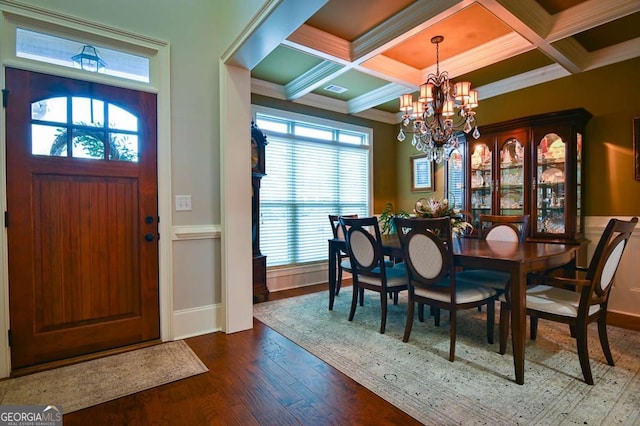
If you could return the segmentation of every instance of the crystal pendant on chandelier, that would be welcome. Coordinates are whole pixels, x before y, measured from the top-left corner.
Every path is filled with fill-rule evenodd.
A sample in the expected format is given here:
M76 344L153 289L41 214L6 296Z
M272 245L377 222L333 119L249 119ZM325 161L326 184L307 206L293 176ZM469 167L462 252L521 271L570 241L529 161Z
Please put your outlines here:
M400 131L397 137L398 141L403 142L406 138L406 136L402 128L400 128Z
M397 139L402 142L405 138L404 131L413 135L411 143L416 149L425 153L438 163L449 159L452 150L458 146L458 138L461 133L468 134L477 139L481 136L477 128L474 108L478 107L478 90L471 90L471 82L451 82L446 71L440 72L439 65L439 45L445 38L441 36L435 36L430 41L436 45L436 72L429 74L426 82L420 85L418 98L415 102L411 93L400 96L400 109L403 113L401 129Z

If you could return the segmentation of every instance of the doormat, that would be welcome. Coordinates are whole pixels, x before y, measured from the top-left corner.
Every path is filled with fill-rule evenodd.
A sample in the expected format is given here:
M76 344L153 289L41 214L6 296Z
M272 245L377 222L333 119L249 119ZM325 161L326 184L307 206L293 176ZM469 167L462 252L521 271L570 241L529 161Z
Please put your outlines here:
M0 405L54 405L60 407L65 414L185 378L206 372L209 370L183 340L161 344L137 350L123 353L12 379L0 381Z

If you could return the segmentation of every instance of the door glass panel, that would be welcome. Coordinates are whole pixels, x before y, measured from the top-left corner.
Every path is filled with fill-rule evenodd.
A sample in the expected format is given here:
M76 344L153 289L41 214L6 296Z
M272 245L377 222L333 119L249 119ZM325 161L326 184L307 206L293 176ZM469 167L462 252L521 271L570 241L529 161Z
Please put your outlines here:
M138 136L134 135L119 133L110 133L110 159L113 160L137 162L138 160Z
M94 99L77 97L72 97L72 106L73 124L103 126L105 122L104 117L104 104L102 101Z
M471 210L473 218L473 226L477 228L480 224L479 219L479 214L491 214L491 208L492 164L492 155L491 151L485 143L480 143L475 146L471 159Z
M31 104L31 116L32 120L37 120L61 123L67 123L67 109L66 107L67 97L58 97L56 98L52 98L36 101Z
M32 124L31 128L32 132L32 155L58 156L67 157L67 148L66 129L61 127L35 124Z
M113 104L109 104L108 109L108 127L111 129L134 131L138 131L138 120L134 115L127 111Z
M106 104L102 100L85 97L58 97L35 101L31 105L31 154L36 155L83 158L89 159L137 162L139 157L139 119L132 113L114 104ZM50 122L61 124L56 126L49 125ZM108 151L105 143L109 139ZM73 137L69 142L68 134ZM112 129L111 133L106 131Z
M99 131L88 131L80 129L75 129L73 132L72 156L78 158L83 158L104 159L104 133Z
M519 140L515 138L510 138L503 146L500 152L500 215L519 215L524 214L523 206L524 188L523 170L524 160L524 149Z
M565 168L565 143L556 133L547 133L540 141L537 146L537 191L536 195L537 211L536 231L541 233L562 234L566 231L564 222L565 214L564 207L566 179Z

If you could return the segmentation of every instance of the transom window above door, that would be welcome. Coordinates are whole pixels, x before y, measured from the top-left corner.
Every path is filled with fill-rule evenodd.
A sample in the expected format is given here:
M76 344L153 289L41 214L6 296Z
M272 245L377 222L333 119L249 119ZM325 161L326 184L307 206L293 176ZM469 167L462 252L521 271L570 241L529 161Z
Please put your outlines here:
M82 158L89 159L137 162L139 147L139 125L137 117L119 106L97 99L71 96L67 97L55 97L36 101L31 104L31 151L33 155Z

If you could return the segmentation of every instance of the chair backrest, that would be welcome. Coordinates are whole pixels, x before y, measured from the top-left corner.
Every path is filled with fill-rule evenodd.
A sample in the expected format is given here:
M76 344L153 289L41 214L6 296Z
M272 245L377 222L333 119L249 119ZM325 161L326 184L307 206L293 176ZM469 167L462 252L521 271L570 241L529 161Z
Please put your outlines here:
M403 253L410 284L419 287L426 287L442 282L448 275L450 278L450 286L455 287L453 270L454 262L450 217L441 218L395 218L395 223Z
M341 215L328 215L332 230L333 234L333 238L344 240L344 234L340 225L339 219ZM358 218L358 214L352 214L348 215L342 215L343 217L348 218Z
M627 244L638 221L637 216L628 221L616 219L610 219L598 243L591 259L585 279L592 281L591 289L598 298L606 297L611 289L611 285L617 269Z
M355 218L350 218L340 215L339 220L342 231L345 237L347 252L350 258L352 271L355 277L360 274L385 278L385 265L380 232L377 217Z
M479 238L493 241L500 241L523 242L526 240L529 222L529 215L492 215L482 214L478 216L480 221Z

